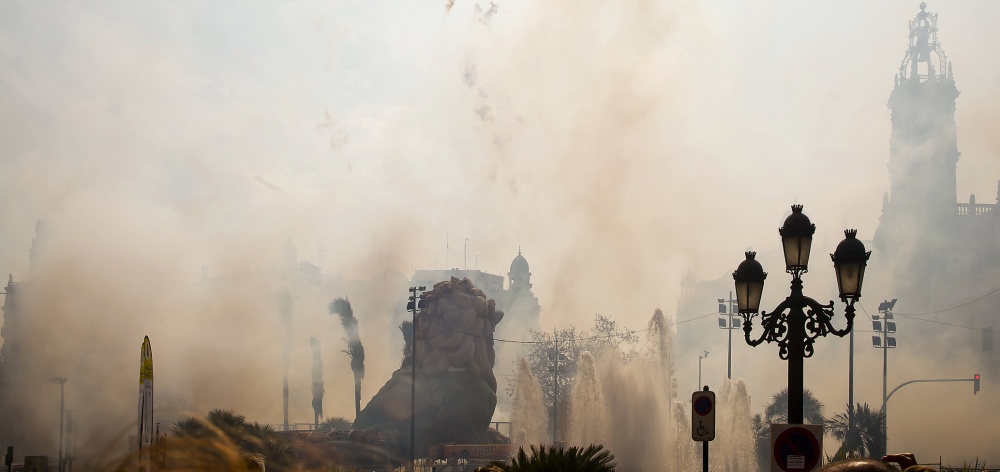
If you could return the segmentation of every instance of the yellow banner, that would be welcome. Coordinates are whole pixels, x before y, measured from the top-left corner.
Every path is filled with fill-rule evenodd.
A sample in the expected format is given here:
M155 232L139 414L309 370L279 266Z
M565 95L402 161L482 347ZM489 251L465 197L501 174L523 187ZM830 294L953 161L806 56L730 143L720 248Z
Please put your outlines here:
M147 381L153 381L153 370L151 348L150 342L148 336L146 336L141 347L140 372L139 384L142 385Z

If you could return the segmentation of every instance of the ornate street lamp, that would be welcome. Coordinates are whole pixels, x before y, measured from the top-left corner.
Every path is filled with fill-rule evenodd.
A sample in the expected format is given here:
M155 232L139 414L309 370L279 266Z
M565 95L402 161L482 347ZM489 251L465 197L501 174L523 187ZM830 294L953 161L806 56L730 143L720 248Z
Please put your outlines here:
M771 312L760 311L763 334L755 339L751 339L752 321L758 312L766 274L752 251L746 253L746 258L733 274L736 287L739 312L743 315L745 339L748 344L755 347L765 342L776 342L779 347L779 357L788 361L788 423L803 424L803 360L814 353L814 340L829 333L842 337L852 331L854 312L853 305L860 297L865 267L870 254L856 237L856 230L845 230L846 239L842 241L832 255L841 299L846 303L845 316L848 325L842 330L835 329L831 323L834 303L822 304L803 294L801 275L807 271L812 239L815 227L802 211L802 205L792 205L792 212L779 230L785 258L786 272L792 274L791 294Z

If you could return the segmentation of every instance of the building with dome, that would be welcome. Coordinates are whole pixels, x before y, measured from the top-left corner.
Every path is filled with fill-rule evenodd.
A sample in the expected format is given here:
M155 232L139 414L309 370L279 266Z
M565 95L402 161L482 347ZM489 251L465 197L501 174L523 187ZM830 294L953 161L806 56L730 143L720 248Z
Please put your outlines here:
M531 273L527 259L519 251L512 261L507 276L506 284L503 276L479 270L460 269L456 268L445 270L416 270L411 280L411 286L425 286L428 290L436 283L448 280L452 277L460 279L467 278L489 298L495 300L498 309L503 311L505 315L503 321L497 326L496 339L528 340L528 329L538 329L538 322L541 309L538 299L532 292Z
M504 319L495 327L494 340L522 341L531 340L530 330L539 331L539 317L541 309L539 301L532 291L531 274L528 261L519 250L511 264L505 281L503 276L482 271L455 268L448 270L416 270L410 282L410 286L423 286L430 290L436 283L448 280L452 277L460 279L467 278L489 298L495 300L497 309L504 311ZM494 417L496 421L508 421L511 408L511 397L504 393L515 373L517 358L526 354L526 344L497 341L494 346L496 355L494 371L499 378L500 388L498 392L498 400Z

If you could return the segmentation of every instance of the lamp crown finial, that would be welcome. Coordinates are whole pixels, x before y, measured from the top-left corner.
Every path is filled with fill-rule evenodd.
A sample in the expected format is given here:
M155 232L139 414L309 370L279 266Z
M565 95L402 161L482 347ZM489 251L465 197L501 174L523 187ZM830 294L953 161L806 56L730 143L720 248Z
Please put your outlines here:
M746 251L745 254L747 260L754 260L756 255L756 252L754 251Z
M791 207L793 213L802 213L803 208L803 204L793 204Z
M845 237L854 239L855 237L856 239L857 231L856 229L847 229L843 232L845 233Z

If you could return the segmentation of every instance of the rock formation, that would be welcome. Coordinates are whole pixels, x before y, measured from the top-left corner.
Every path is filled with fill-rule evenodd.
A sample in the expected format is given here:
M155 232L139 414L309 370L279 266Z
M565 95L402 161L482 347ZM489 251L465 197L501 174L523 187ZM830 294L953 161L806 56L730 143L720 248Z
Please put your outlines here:
M452 279L434 285L432 291L425 293L427 304L417 315L414 344L416 353L415 457L426 457L430 446L443 443L478 444L501 442L506 440L489 427L497 401L497 382L493 370L495 359L493 335L496 326L503 317L503 312L496 310L494 300L489 299L467 279ZM401 366L361 412L354 424L355 430L376 430L384 433L389 454L398 462L408 460L410 452L411 394L414 356L412 352L406 352Z

